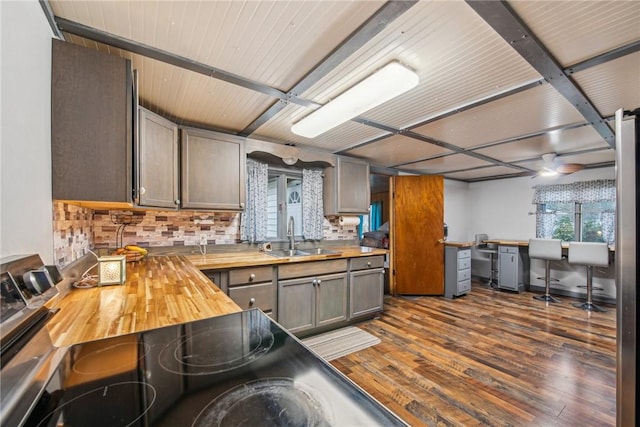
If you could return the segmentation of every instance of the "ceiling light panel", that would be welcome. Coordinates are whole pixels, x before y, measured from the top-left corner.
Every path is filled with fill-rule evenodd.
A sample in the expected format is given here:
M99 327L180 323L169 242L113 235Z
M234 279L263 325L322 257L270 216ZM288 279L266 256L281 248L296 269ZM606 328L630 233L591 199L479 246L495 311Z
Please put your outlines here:
M469 148L503 140L508 138L527 135L543 129L549 129L568 124L585 122L583 116L563 97L551 86L551 85L545 84L538 87L524 91L460 113L414 129L417 133L451 143L460 147Z
M633 0L628 1L513 1L508 3L561 64L566 67L640 39L640 2Z
M516 174L521 173L521 172L512 168L505 167L497 166L493 167L474 169L464 171L448 173L445 174L445 177L449 179L466 180L471 180L497 176L503 175Z
M506 90L540 78L536 71L514 51L463 2L419 2L406 13L391 23L388 27L303 94L305 98L324 104L362 79L373 70L394 59L406 64L419 74L420 83L416 89L367 113L362 116L396 127L405 127L453 108L463 102L471 102L489 95L498 90Z
M604 117L614 115L616 110L622 107L629 110L640 106L640 51L573 74L572 78L582 87L585 93ZM640 28L640 20L637 24Z
M475 150L474 151L487 156L506 162L513 162L535 157L539 157L540 153L555 153L559 154L579 150L598 148L607 148L608 144L604 140L591 126L584 126L562 131L553 131L543 135Z
M492 165L492 164L483 160L463 154L454 154L437 158L401 166L399 168L403 170L414 171L431 174L439 174L457 170Z
M346 154L355 156L365 158L379 165L390 166L430 157L451 152L451 151L435 145L398 134L354 149L346 151Z
M313 138L329 130L403 94L416 86L419 81L416 73L399 63L394 61L384 66L319 108L292 125L291 130L295 134L309 138Z
M51 5L56 15L201 62L283 90L291 87L382 5L383 1L350 2L294 1L99 1L53 1Z

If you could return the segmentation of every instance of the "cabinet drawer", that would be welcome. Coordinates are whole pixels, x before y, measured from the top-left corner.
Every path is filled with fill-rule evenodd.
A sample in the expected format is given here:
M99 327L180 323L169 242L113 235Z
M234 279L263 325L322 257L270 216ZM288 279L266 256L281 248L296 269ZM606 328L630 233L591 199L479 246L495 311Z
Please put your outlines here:
M459 281L457 285L457 289L458 293L461 293L470 291L471 287L471 280L469 279L467 280L463 280Z
M273 267L269 266L265 266L261 267L253 267L237 269L229 271L229 285L231 286L243 284L256 283L270 281L273 279Z
M464 270L459 270L457 275L458 281L470 279L471 277L471 269L469 268Z
M458 250L457 257L459 259L463 259L470 258L471 256L471 250L469 249Z
M347 268L347 259L339 259L341 260L318 261L294 263L278 266L278 276L279 280L284 279L321 275L333 273L346 272Z
M229 297L243 309L253 308L257 307L264 311L274 310L275 290L273 283L265 283L256 285L238 286L229 288Z
M368 257L352 258L349 260L350 270L352 271L378 268L382 268L384 265L384 256L370 256Z
M458 260L458 270L462 270L466 269L471 268L471 258L464 258Z
M500 253L504 253L517 254L518 252L518 247L512 246L499 246L499 251Z

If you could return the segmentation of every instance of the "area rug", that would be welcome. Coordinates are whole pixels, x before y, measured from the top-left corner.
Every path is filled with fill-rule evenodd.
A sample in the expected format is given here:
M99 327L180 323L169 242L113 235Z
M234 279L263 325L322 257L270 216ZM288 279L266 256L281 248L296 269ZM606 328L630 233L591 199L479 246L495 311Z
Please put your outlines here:
M329 361L364 349L377 344L381 342L381 340L367 332L355 327L351 326L328 332L308 338L302 340L304 344L311 348L315 352L326 360Z

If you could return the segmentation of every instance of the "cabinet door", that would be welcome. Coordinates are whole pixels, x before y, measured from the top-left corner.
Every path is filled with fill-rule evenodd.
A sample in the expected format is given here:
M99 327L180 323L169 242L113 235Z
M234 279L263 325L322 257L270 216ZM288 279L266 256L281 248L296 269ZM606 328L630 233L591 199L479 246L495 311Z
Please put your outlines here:
M317 277L315 286L316 290L316 327L318 327L345 320L347 319L347 277L345 272L340 274L326 275Z
M179 205L179 168L178 133L177 125L145 109L140 108L139 118L140 134L138 152L138 204L142 206L173 208L177 209Z
M195 129L183 129L181 145L181 203L183 208L198 209L225 210L244 210L245 198L245 160L244 139L228 135Z
M513 290L518 290L518 253L499 253L499 277L498 284L499 288Z
M132 203L133 180L132 171L133 135L133 82L130 61L119 57L58 40L52 39L51 124L52 190L53 199L87 201Z
M372 313L383 311L384 283L384 269L377 269L375 270L368 270L358 271L350 273L349 288L350 286L350 308L349 313L351 318Z
M369 164L361 160L343 158L338 157L335 169L333 167L325 169L324 190L325 215L346 214L364 214L368 213L370 202L370 181Z
M296 279L280 281L278 285L278 322L292 333L295 333L315 328L315 322L316 313L315 304L315 286L313 282L314 278L305 278L301 279Z

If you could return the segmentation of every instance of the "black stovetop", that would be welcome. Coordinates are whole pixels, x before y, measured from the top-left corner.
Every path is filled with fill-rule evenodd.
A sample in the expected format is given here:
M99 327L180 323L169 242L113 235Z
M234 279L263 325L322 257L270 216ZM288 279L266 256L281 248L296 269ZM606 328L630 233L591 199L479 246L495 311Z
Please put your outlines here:
M46 390L25 425L62 426L294 426L346 426L407 425L327 363L315 355L296 339L260 311L255 309L199 321L74 346L70 348L48 382Z

